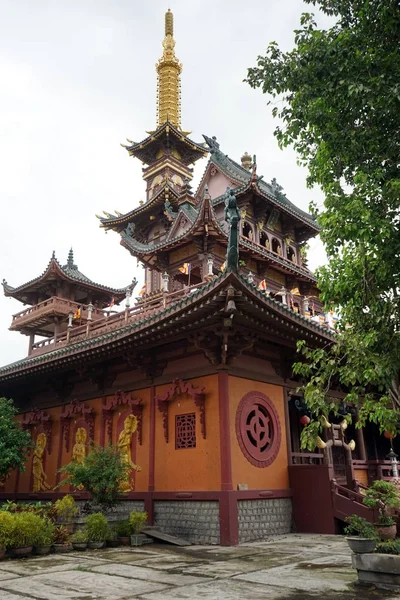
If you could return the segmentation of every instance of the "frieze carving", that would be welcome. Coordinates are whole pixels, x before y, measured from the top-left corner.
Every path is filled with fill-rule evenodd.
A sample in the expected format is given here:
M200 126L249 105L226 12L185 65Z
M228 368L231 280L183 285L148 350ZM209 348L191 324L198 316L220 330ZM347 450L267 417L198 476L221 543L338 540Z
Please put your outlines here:
M46 437L47 450L49 455L51 454L52 444L52 420L50 415L44 410L35 409L30 412L23 415L21 423L23 428L26 429L32 428L37 426L41 426Z
M130 409L132 413L137 419L137 427L138 441L139 445L142 445L142 418L143 408L142 399L138 397L132 397L130 392L118 391L110 401L102 407L102 415L103 425L106 429L109 441L112 437L113 413L117 408L125 407Z
M175 379L163 395L157 395L155 399L159 410L163 416L163 425L165 441L168 443L169 439L168 420L168 411L169 403L177 397L183 395L187 394L192 397L195 405L199 409L200 415L200 422L202 437L206 439L205 403L205 387L195 388L190 382L186 382L180 379Z
M64 442L65 450L69 453L70 445L70 441L71 421L82 417L88 426L89 434L89 440L93 442L94 436L95 413L93 407L87 407L84 403L74 400L65 407L60 416L60 420Z

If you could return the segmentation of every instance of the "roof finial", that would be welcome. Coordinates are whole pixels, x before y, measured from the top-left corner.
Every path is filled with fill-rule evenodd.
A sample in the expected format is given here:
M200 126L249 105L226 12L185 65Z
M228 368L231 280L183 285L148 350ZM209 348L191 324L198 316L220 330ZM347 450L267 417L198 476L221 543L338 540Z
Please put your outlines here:
M53 250L52 255L52 257L50 258L55 259L55 250Z
M74 268L74 261L73 250L71 246L69 253L68 252L67 266L71 268Z
M165 15L165 37L163 41L163 55L157 63L156 68L158 76L157 93L158 102L157 111L157 127L168 121L173 125L180 129L180 109L180 76L182 69L182 65L176 57L174 52L175 42L173 38L173 14L169 8Z

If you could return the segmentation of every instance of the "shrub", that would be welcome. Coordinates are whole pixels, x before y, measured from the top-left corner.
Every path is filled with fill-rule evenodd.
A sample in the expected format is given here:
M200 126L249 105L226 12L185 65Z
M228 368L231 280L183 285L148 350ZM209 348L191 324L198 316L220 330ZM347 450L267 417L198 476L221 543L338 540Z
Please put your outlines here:
M132 533L136 534L136 535L140 534L140 533L144 526L147 520L147 513L145 512L140 512L132 511L130 515L129 522L131 529Z
M56 516L56 511L55 504L51 502L22 503L16 503L12 501L7 501L0 507L0 511L5 511L13 514L14 513L27 512L35 514L42 517L45 517L53 521L55 520Z
M106 541L114 541L118 538L116 528L112 526L109 526L107 530L106 539Z
M129 521L125 520L116 523L116 526L115 526L118 538L119 537L128 537L131 535L132 531L131 526Z
M108 446L104 448L98 445L94 445L81 463L72 462L60 469L60 472L66 475L66 479L62 481L59 485L71 485L77 488L81 486L92 495L94 504L109 507L115 505L118 500L119 491L121 481L125 480L129 475L131 468L129 464L123 462L116 446Z
M15 418L17 411L11 399L0 398L0 480L6 477L10 470L17 468L24 471L29 452L34 445L28 431L24 431L19 423Z
M70 541L70 534L68 530L65 526L60 525L55 527L54 538L54 542L52 543L59 545L68 545Z
M53 544L55 536L55 526L49 519L45 518L41 518L42 524L41 522L41 527L37 534L34 545L38 547L43 547L50 546Z
M85 526L85 530L87 534L89 541L105 542L108 530L108 525L107 520L102 513L95 513L88 516Z
M0 512L0 549L4 550L10 546L10 541L14 526L14 515L7 512Z
M376 547L375 552L378 553L398 555L400 554L400 540L398 539L396 540L392 540L380 542Z
M77 530L71 537L71 542L76 543L86 543L88 540L88 536L86 532L82 530Z
M62 498L57 500L55 504L55 508L56 512L58 518L64 522L70 523L79 511L78 507L76 505L74 498L68 494Z
M13 548L17 548L36 545L36 541L39 539L41 530L43 523L43 519L37 515L29 513L23 512L21 513L13 514L13 525L9 539L9 547Z
M352 515L347 517L346 516L345 521L348 525L344 530L345 535L355 535L359 537L375 539L377 535L374 525L363 518L355 514Z
M379 525L384 526L392 525L395 523L394 519L387 514L388 508L400 508L400 501L397 488L393 483L385 481L377 480L366 490L363 500L363 504L374 509L378 509L379 513Z

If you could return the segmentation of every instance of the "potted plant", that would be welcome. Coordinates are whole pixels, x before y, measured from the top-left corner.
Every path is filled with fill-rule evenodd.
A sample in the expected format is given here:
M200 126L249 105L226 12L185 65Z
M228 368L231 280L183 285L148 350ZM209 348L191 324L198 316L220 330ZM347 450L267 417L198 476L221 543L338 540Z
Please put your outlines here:
M131 527L129 521L125 520L116 523L116 529L118 541L123 545L130 545Z
M33 550L35 554L40 555L45 555L50 553L51 547L54 541L55 533L55 527L53 523L47 518L41 518L41 522L42 521L40 530L37 533L34 541Z
M71 550L70 539L70 535L68 530L65 526L59 525L55 527L54 536L53 548L56 553L68 552Z
M64 525L71 534L74 526L72 521L79 511L74 499L71 495L67 494L62 498L58 499L55 503L55 508L57 516L57 522Z
M347 525L343 532L347 535L346 540L350 548L353 552L358 554L365 553L370 553L374 551L377 543L377 534L374 525L363 518L355 514L352 515L345 518Z
M140 534L147 520L147 512L142 512L132 511L130 514L129 522L131 529L131 546L138 546L142 545L147 536Z
M13 530L14 524L14 515L8 512L2 511L0 513L0 559L3 559L5 554L6 549L10 546L10 537Z
M72 545L75 550L84 550L87 548L88 542L88 536L86 532L82 530L77 530L71 537L71 541Z
M12 556L25 556L31 553L36 539L41 528L42 520L39 516L28 512L21 512L13 515L13 525L9 539L9 547Z
M88 516L86 521L85 528L88 538L88 548L97 549L103 547L105 541L107 536L108 530L108 525L106 517L101 513L95 513Z
M112 526L109 526L107 532L106 540L109 547L117 547L119 544L116 528Z
M400 507L400 502L396 486L392 482L377 480L366 490L363 500L363 504L379 511L378 523L376 523L377 532L381 540L393 540L396 536L396 522L389 514L390 509Z

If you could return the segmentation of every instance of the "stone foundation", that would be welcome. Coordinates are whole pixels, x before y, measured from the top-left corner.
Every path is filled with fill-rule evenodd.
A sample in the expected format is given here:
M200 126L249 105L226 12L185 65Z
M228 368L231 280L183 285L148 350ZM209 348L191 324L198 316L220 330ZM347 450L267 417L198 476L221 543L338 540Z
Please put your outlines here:
M239 544L240 543L264 539L271 535L283 534L291 532L292 510L292 506L290 498L282 498L279 499L238 500L238 507Z
M105 513L108 523L114 523L118 521L128 520L131 512L133 511L144 512L144 501L130 500L123 500L115 504L117 505ZM77 517L74 521L77 525L81 525L85 523L86 515L83 509L87 501L79 501L75 502L79 509L79 513Z
M359 582L366 585L374 584L376 587L391 590L400 590L400 556L381 554L356 554L352 553L352 567L357 570Z
M220 540L219 529L219 503L216 501L182 501L154 501L154 525L164 532L187 540L195 544L219 544Z

